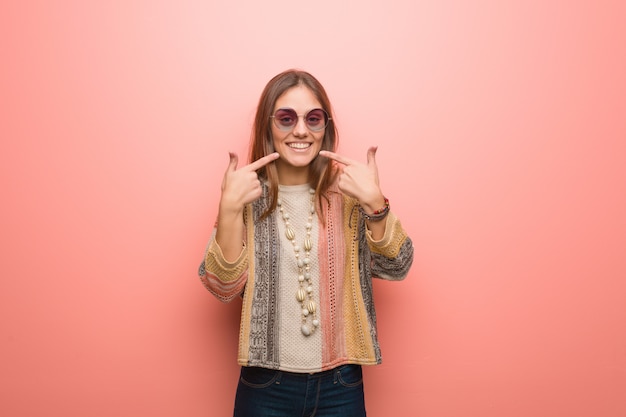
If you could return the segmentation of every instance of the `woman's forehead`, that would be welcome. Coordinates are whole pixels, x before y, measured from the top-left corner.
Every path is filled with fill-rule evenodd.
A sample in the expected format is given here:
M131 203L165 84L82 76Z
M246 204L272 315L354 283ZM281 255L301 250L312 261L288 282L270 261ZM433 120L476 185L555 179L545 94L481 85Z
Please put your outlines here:
M276 101L274 108L274 110L284 107L292 108L297 111L305 111L314 108L323 107L312 90L305 86L299 85L286 90Z

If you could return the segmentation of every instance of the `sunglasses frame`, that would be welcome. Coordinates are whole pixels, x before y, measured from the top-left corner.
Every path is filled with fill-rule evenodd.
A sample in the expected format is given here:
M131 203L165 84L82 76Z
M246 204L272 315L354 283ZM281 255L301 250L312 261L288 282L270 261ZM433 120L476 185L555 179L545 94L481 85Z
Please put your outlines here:
M310 110L304 114L297 114L294 108L286 107L281 107L275 111L273 115L270 116L270 118L274 119L274 125L280 130L286 132L293 130L296 126L298 122L299 118L303 118L306 126L310 131L315 132L319 132L324 130L332 119L328 113L322 108L315 108ZM322 128L316 129L312 128L307 122L306 118L310 113L315 111L322 111L325 116L325 122ZM280 110L289 111L296 115L297 119L293 126L290 127L282 125L281 123L277 121L276 115Z

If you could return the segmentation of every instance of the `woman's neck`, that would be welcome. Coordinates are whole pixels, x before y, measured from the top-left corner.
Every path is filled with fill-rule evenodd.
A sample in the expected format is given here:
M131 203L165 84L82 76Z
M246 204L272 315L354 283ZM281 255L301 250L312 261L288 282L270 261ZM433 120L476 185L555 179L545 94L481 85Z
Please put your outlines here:
M309 183L309 170L308 166L303 168L296 167L292 167L288 168L284 167L278 170L278 180L279 184L284 185L300 185Z

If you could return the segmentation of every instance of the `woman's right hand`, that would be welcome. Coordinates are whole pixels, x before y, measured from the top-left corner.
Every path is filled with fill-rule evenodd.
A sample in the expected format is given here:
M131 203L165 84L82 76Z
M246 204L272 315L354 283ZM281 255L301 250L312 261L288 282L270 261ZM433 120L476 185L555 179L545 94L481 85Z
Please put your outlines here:
M222 193L220 202L215 239L221 250L226 261L233 262L240 256L243 246L244 233L243 212L245 205L254 201L260 197L262 192L261 184L256 171L278 158L279 153L273 153L263 157L252 163L237 169L238 155L230 152L230 161L224 176L221 188Z
M220 204L220 209L231 211L242 211L245 205L254 201L260 197L262 191L261 184L256 171L273 161L279 158L279 154L276 152L265 156L255 161L250 164L237 169L238 161L238 155L229 151L230 161L225 173L221 187L222 194Z

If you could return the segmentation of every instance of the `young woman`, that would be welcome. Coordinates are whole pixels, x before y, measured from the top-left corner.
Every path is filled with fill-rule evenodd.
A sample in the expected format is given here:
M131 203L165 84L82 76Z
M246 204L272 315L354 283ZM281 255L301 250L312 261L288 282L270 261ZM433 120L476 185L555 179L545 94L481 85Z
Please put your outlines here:
M410 239L393 213L379 185L375 146L368 149L366 164L337 155L337 131L330 102L322 85L306 71L288 70L270 80L261 95L253 127L248 165L238 167L238 156L232 153L222 184L218 218L199 271L202 282L210 292L224 302L243 295L238 361L242 367L235 402L234 417L255 416L366 416L361 366L381 363L372 293L372 277L399 281L406 276L413 260L413 247Z

